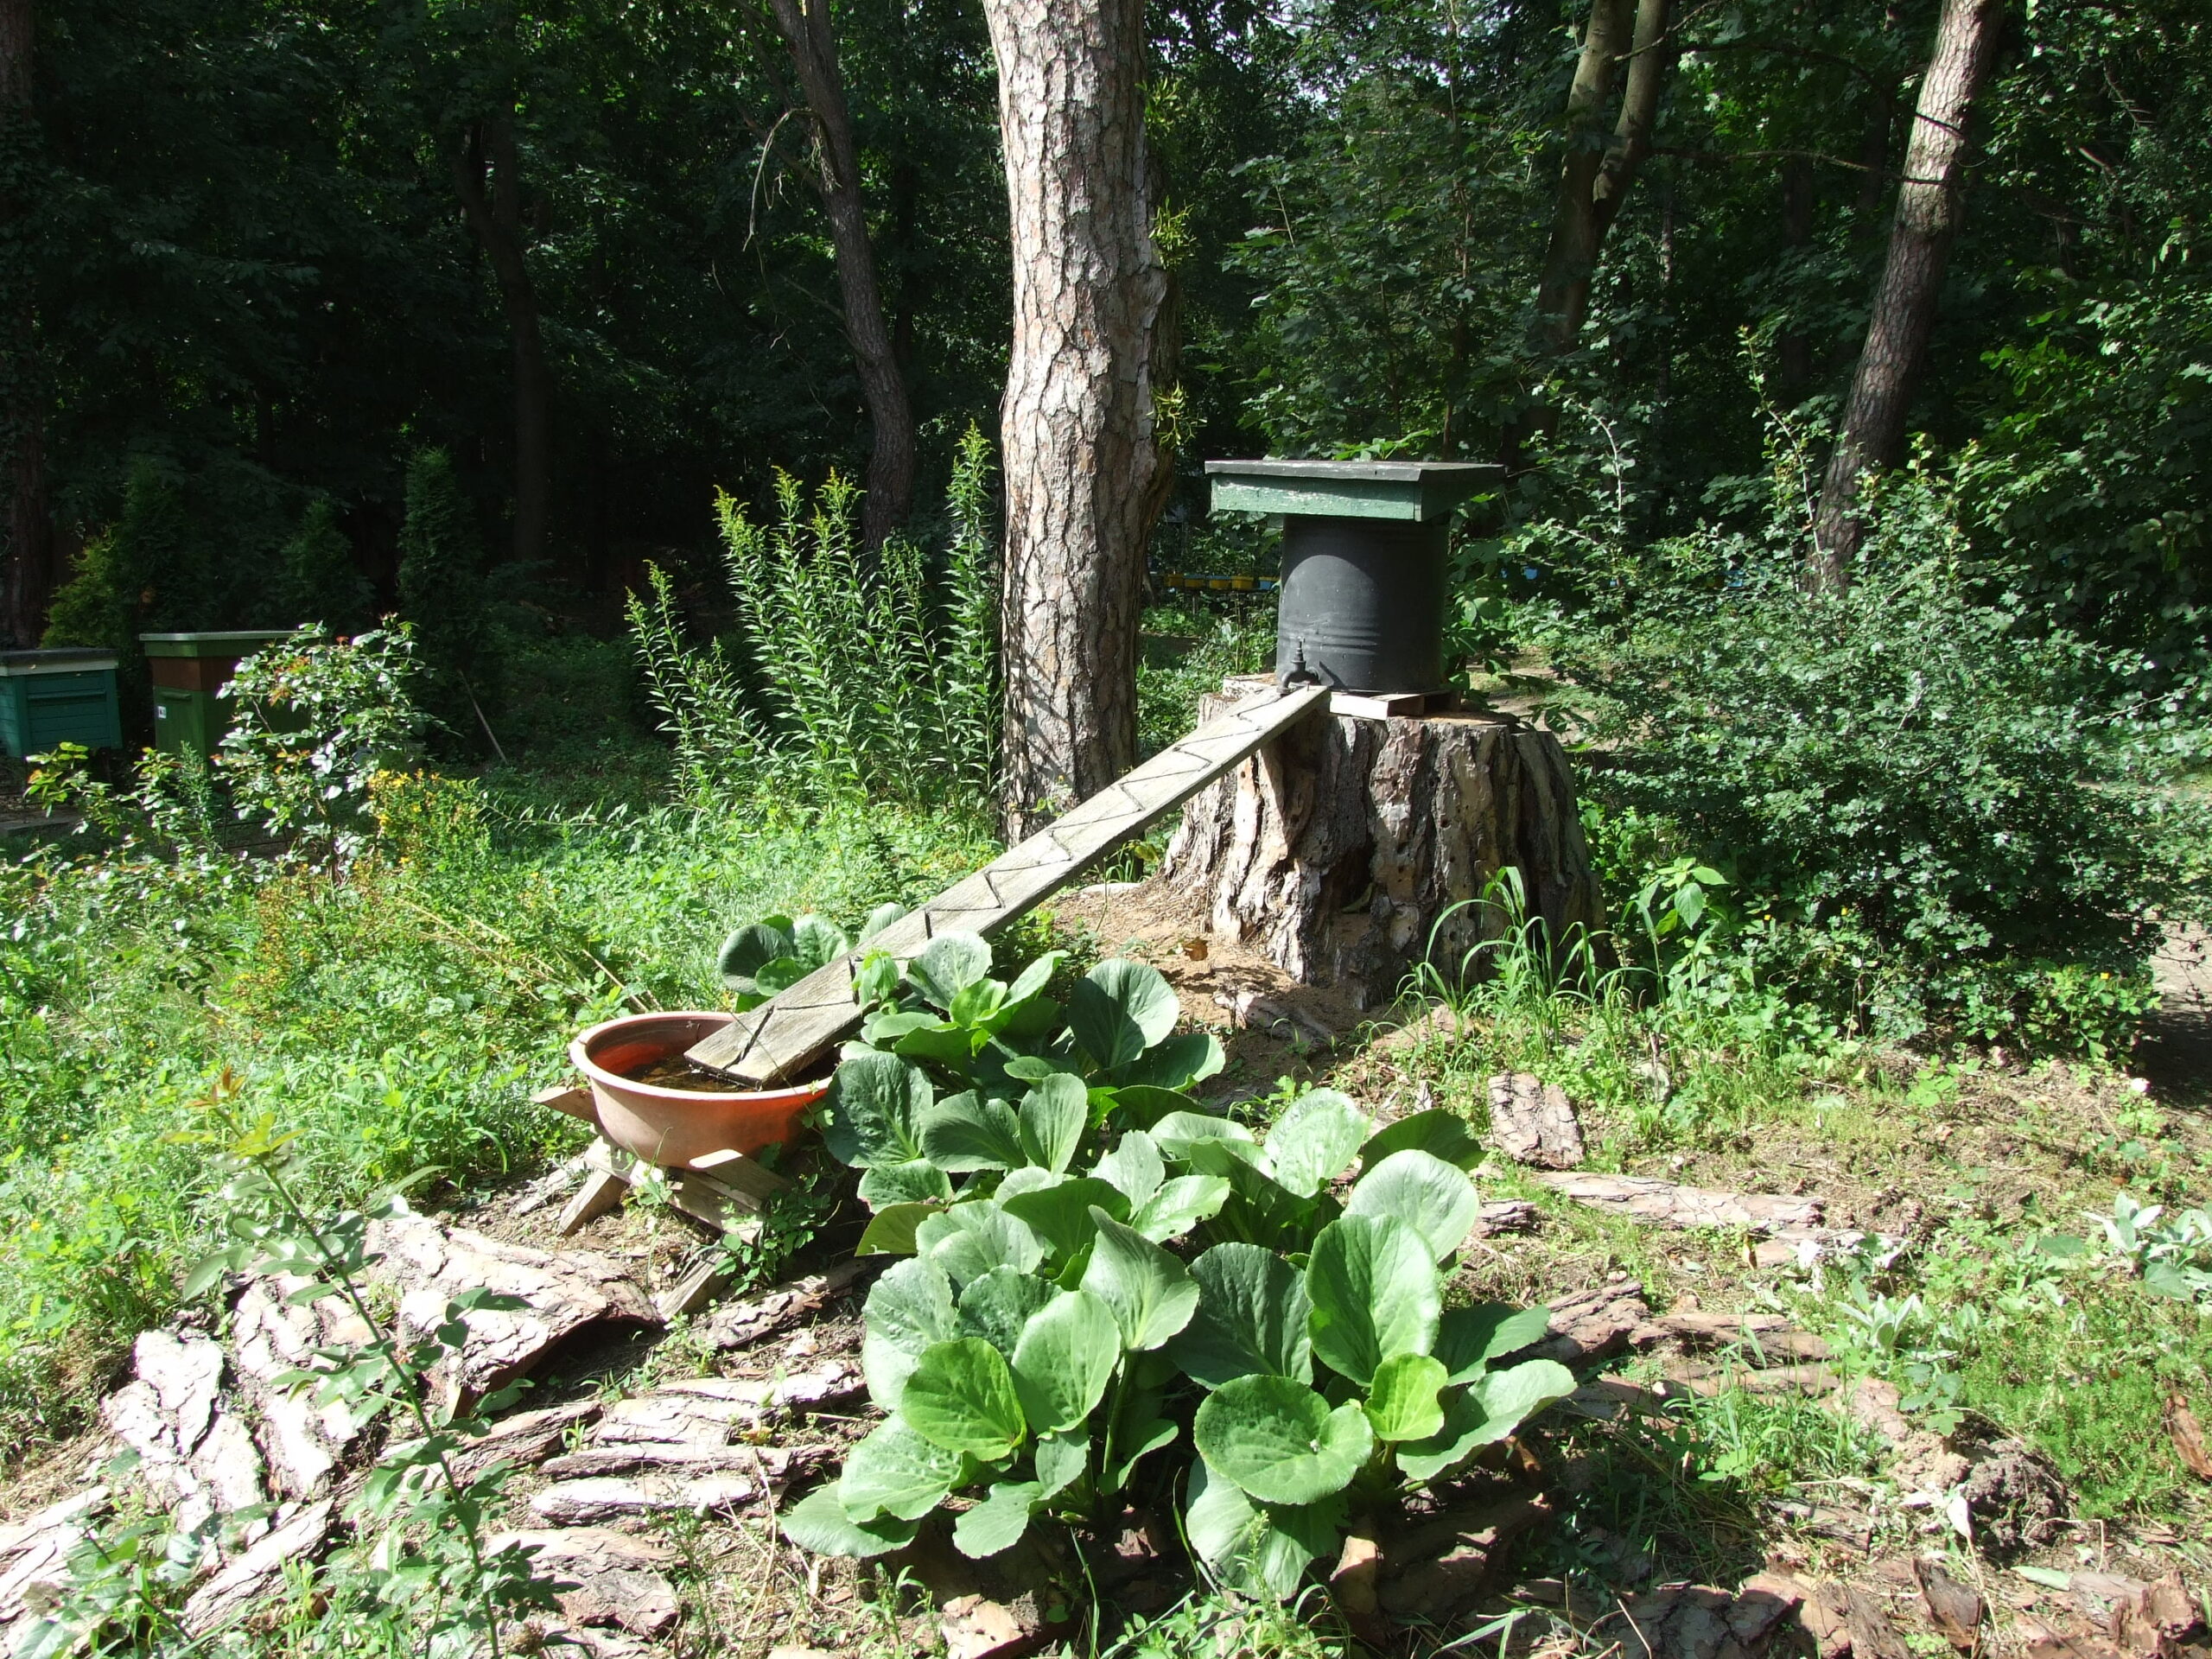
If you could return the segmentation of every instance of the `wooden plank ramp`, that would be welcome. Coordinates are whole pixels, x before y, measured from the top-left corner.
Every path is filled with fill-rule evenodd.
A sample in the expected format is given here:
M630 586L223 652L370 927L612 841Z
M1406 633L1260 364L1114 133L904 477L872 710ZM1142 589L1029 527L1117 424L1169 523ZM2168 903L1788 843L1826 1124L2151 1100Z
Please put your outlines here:
M885 950L904 964L944 931L986 932L1027 912L1115 846L1146 829L1329 700L1325 687L1304 685L1209 722L870 939L863 947L822 968L691 1049L685 1057L696 1065L749 1085L764 1087L793 1075L849 1033L861 1018L853 989L862 956Z

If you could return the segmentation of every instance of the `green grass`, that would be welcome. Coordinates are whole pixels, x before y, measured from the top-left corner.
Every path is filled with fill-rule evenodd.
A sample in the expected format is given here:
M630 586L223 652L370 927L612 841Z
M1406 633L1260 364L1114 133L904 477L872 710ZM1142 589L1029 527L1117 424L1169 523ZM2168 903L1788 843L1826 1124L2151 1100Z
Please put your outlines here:
M543 783L527 778L485 787L431 778L386 791L387 843L346 876L233 862L93 857L68 844L0 868L0 1419L22 1440L69 1433L113 1375L134 1333L172 1310L177 1271L209 1234L215 1195L198 1151L168 1138L194 1125L196 1103L226 1068L245 1082L247 1104L299 1132L317 1199L348 1201L429 1170L420 1198L530 1169L579 1135L569 1121L531 1105L531 1092L563 1074L567 1037L625 1006L718 1006L712 952L729 926L769 911L815 908L851 923L877 902L923 898L986 855L979 830L954 818L878 807L800 811L763 804L556 813Z

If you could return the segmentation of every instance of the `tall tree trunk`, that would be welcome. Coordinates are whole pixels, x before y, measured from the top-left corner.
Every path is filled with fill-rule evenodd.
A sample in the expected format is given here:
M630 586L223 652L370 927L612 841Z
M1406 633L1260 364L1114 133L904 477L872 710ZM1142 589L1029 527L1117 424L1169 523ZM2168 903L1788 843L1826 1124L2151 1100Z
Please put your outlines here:
M552 378L542 338L539 304L525 264L520 169L512 118L504 113L470 123L451 160L454 182L467 222L494 271L510 334L514 387L513 421L515 511L512 529L513 557L531 563L544 556L550 520L551 489L550 419Z
M844 325L871 422L872 443L862 517L863 539L874 547L910 514L915 483L917 439L906 387L886 316L867 224L856 149L828 14L828 0L772 0L773 10L817 130L821 194L830 230Z
M1968 124L1994 57L2005 0L1945 0L1930 60L1920 88L1885 265L1817 510L1806 574L1808 587L1832 590L1843 585L1863 529L1856 510L1866 470L1893 466L1903 457L1910 401L1934 325L1948 257L1961 213Z
M1553 223L1539 278L1534 347L1541 357L1560 356L1572 349L1586 317L1592 283L1605 237L1618 217L1649 147L1662 92L1678 50L1669 29L1673 0L1593 0L1566 110L1567 137ZM1516 467L1526 438L1546 424L1548 414L1539 408L1507 430L1503 448L1506 463ZM1622 63L1627 64L1620 108L1609 137L1605 118Z
M1158 505L1150 339L1165 291L1164 270L1151 237L1146 190L1141 73L1145 48L1143 0L985 0L999 79L1000 111L1009 201L1014 299L1012 353L1001 422L1007 510L1002 643L1007 688L1003 748L1006 823L1017 834L1113 781L1135 761L1137 628L1146 545Z
M27 246L35 212L31 180L38 139L34 103L35 15L32 0L0 0L0 293L8 296L0 344L0 453L5 469L0 486L7 493L5 593L0 594L0 632L23 646L36 644L53 582L53 543L43 464L44 415L40 357Z

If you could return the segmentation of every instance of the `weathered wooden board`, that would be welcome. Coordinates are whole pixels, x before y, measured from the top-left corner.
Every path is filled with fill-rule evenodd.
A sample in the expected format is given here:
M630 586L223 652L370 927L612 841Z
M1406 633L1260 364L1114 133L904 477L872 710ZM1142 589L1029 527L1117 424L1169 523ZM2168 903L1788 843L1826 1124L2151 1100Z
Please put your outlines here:
M1327 689L1313 685L1246 704L1214 719L868 941L865 947L817 970L689 1051L691 1063L747 1084L763 1087L792 1075L849 1033L861 1016L854 995L855 976L863 955L882 950L903 963L918 955L937 934L947 931L985 932L1025 913L1114 846L1147 828L1328 700Z

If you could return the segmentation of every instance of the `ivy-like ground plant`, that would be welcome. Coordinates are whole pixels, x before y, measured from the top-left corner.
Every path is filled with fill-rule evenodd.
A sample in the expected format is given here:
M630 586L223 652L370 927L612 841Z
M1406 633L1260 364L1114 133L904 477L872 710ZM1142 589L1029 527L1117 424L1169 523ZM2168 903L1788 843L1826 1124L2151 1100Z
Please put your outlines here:
M1443 1273L1480 1213L1469 1169L1479 1151L1461 1120L1438 1109L1378 1128L1340 1092L1314 1090L1294 1103L1264 1140L1179 1092L1220 1063L1211 1038L1175 1037L1173 989L1148 966L1109 961L1077 984L1065 1012L1044 995L1055 963L1048 957L1007 985L990 979L984 941L950 935L907 969L874 965L880 1006L844 1059L825 1109L831 1151L864 1170L861 1192L877 1211L861 1248L906 1255L878 1280L866 1304L863 1370L885 1421L853 1451L842 1472L785 1516L786 1535L817 1552L865 1557L899 1548L939 1506L955 1505L954 1542L976 1558L1010 1548L1040 1515L1079 1520L1126 1486L1144 1458L1181 1455L1187 1536L1216 1578L1249 1594L1289 1595L1315 1558L1334 1554L1347 1522L1393 1507L1408 1490L1449 1474L1573 1386L1569 1372L1548 1359L1503 1363L1543 1335L1548 1310L1443 1306Z

